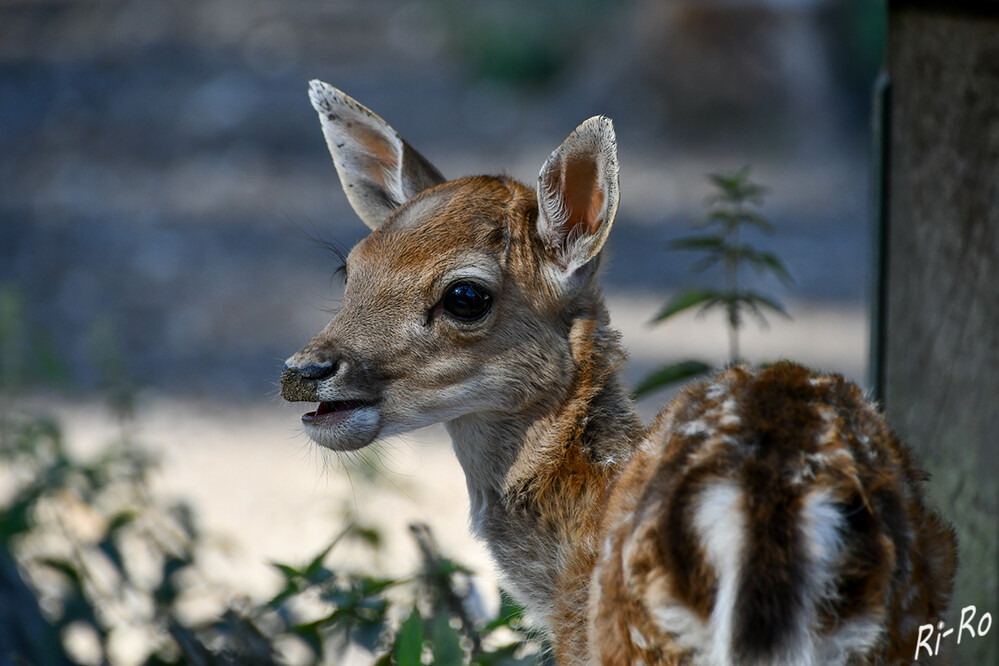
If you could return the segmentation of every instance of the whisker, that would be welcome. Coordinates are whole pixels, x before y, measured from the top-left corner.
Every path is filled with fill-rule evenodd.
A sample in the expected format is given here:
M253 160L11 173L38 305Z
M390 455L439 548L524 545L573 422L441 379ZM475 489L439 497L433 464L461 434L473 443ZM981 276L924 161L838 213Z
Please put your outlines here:
M343 456L346 455L349 459L351 452L337 451L337 459L341 464L348 480L351 490L351 495L353 499L353 506L354 516L358 515L359 509L359 505L357 499L357 494L355 485L348 466L344 463Z

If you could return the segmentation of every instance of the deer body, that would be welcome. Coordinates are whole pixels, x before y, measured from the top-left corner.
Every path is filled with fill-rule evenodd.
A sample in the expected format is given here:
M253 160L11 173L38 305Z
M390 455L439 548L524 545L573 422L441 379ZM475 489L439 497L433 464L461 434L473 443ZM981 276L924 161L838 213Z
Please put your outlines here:
M507 586L551 639L559 664L886 664L912 661L918 625L938 620L945 609L956 564L952 529L922 503L920 470L859 390L839 377L815 375L791 363L758 372L736 367L685 391L647 428L642 426L619 376L624 358L594 276L616 211L618 192L616 148L610 120L595 117L579 127L545 162L536 191L507 178L475 177L448 182L376 115L331 86L313 81L311 95L345 192L371 233L349 253L343 306L326 328L288 361L281 383L284 398L320 403L302 418L306 432L321 445L338 450L360 449L378 438L444 421L466 476L474 532L487 543Z

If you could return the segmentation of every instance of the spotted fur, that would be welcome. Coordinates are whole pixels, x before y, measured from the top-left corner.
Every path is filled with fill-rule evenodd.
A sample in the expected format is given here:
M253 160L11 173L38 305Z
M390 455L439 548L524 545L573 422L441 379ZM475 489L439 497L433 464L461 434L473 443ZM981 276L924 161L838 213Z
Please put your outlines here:
M602 524L610 543L594 570L593 587L616 592L612 601L591 607L591 632L609 639L593 646L596 663L733 664L907 664L915 653L917 625L941 617L946 608L955 565L953 531L922 499L922 477L909 452L889 431L883 417L856 387L838 376L818 376L797 365L786 363L758 372L740 366L686 390L662 413L643 438L643 444L624 470L613 498ZM641 648L628 638L636 628L655 649Z
M618 204L617 161L612 124L603 117L585 122L548 158L535 190L507 178L475 177L448 182L377 116L327 84L312 82L312 96L346 193L372 231L348 256L344 304L326 328L287 362L281 393L289 400L322 401L321 408L302 417L310 436L333 449L360 448L381 437L444 421L467 479L473 531L488 544L506 585L550 639L560 664L729 665L903 664L913 659L918 626L939 619L947 606L956 560L953 531L922 499L923 474L872 403L842 377L816 374L788 362L761 371L737 366L684 390L647 428L640 423L619 374L624 357L594 276ZM472 284L489 293L491 306L473 320L449 316L442 297L453 284Z

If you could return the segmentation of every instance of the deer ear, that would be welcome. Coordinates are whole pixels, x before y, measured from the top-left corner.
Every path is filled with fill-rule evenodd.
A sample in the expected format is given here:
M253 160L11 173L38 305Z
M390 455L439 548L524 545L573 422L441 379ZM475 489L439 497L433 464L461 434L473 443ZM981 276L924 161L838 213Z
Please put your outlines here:
M313 80L310 84L310 99L319 116L324 135L345 193L354 210L365 224L373 229L378 228L392 211L420 191L441 183L445 180L438 170L401 138L392 127L371 111L339 90L321 81Z
M551 155L542 168L539 176L537 192L539 205L538 230L539 236L553 254L556 264L568 275L588 263L598 255L608 235L616 213L619 196L617 151L613 124L609 118L597 115L578 126Z

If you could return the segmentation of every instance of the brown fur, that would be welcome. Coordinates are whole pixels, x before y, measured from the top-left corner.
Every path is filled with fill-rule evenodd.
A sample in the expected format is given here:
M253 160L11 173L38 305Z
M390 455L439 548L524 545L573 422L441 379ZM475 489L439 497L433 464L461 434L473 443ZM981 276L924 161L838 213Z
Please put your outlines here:
M750 568L738 596L746 606L737 611L742 628L735 633L747 659L762 658L787 629L787 614L795 611L795 600L786 594L802 584L798 564L806 559L794 529L804 495L827 489L839 502L849 527L833 588L813 629L820 639L861 614L873 614L885 629L879 641L850 663L908 663L914 655L918 625L942 617L956 564L953 531L921 500L921 475L907 450L889 433L884 421L856 387L835 376L814 376L799 365L781 364L759 373L736 367L711 381L725 391L712 400L705 395L708 383L700 383L682 393L644 436L660 446L640 452L623 471L615 498L603 522L613 546L599 564L593 581L607 594L592 615L592 636L609 636L596 651L603 663L697 663L698 651L670 644L673 637L649 618L666 600L684 605L705 622L714 602L718 587L689 518L694 500L708 479L733 479L744 489L749 542L746 566ZM710 427L694 435L683 435L683 427L694 420L709 418L727 399L734 399L740 423ZM634 648L627 627L636 627L658 648L658 656ZM637 535L641 547L625 562L620 557L625 539Z
M312 93L328 138L342 136L352 114L367 124L352 145L369 146L366 154L341 157L330 144L342 180L370 188L351 198L374 231L351 252L343 307L326 328L288 362L281 389L287 399L350 402L343 418L309 433L330 448L358 448L381 436L444 420L468 480L474 530L489 545L507 585L551 639L559 664L900 664L912 660L918 625L937 620L946 607L956 562L953 531L922 500L923 475L875 408L852 383L786 363L759 371L738 366L687 388L646 429L641 426L619 375L624 358L593 274L617 204L617 167L609 121L592 119L580 127L545 164L538 194L507 178L478 177L446 182L381 120L349 98L319 83ZM449 285L470 281L490 291L492 308L476 320L460 321L447 314L442 297ZM401 183L437 182L412 196L344 169L369 169L368 159L402 171ZM380 202L409 199L383 217ZM317 379L316 366L330 371Z

